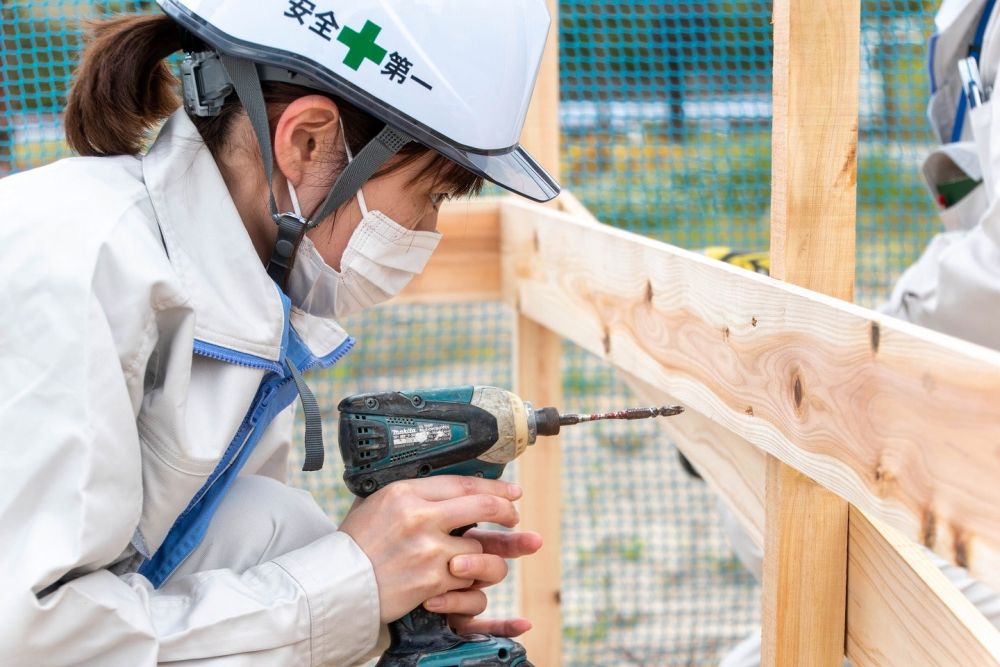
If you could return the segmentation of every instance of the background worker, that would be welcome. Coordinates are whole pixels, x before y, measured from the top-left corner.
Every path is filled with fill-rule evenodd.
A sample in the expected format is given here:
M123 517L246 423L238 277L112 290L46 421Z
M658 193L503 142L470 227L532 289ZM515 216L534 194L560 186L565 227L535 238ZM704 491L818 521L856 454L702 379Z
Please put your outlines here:
M76 73L64 118L69 143L83 156L0 180L0 281L6 287L0 301L0 429L3 451L0 485L0 661L5 665L350 665L374 652L381 625L420 605L451 615L456 629L516 636L530 625L523 619L477 620L486 600L480 589L505 578L505 558L529 554L541 546L536 533L475 531L453 538L451 530L483 520L515 527L518 487L499 481L446 477L396 483L356 504L338 529L306 493L284 486L295 398L303 396L308 469L322 465L322 443L303 371L335 364L354 344L337 320L393 297L422 269L440 239L434 229L441 200L477 191L484 178L539 201L554 197L559 188L517 144L549 23L543 0L441 2L416 6L373 2L160 0L164 15L119 17L97 25ZM183 49L183 109L165 59ZM166 119L147 154L142 146Z
M1000 65L1000 6L993 0L944 0L936 18L936 33L931 42L930 64L932 94L927 111L932 130L943 145L928 155L921 170L932 197L940 207L944 231L934 237L919 259L905 271L895 285L888 301L880 306L879 311L1000 351L1000 161L1000 123L993 121L997 106L988 99ZM968 572L925 549L925 553L992 624L1000 628L1000 595L986 584L971 577ZM739 558L760 581L764 555L732 513L720 503L725 529ZM760 636L759 631L739 644L723 660L720 667L750 667L760 664ZM970 100L959 63L973 57L983 89L976 102Z

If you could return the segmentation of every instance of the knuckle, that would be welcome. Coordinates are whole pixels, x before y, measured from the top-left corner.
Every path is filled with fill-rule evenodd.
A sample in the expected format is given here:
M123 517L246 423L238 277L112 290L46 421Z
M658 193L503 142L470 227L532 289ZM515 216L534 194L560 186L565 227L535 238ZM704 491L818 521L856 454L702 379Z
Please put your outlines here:
M495 580L499 582L505 578L509 572L509 567L506 561L502 558L495 556L492 558L493 562L492 568L495 575Z
M403 512L398 522L398 527L405 535L412 535L420 533L427 524L426 510L422 508L413 508L412 510Z
M385 501L394 505L404 503L412 498L412 491L406 481L398 481L385 487L382 491Z

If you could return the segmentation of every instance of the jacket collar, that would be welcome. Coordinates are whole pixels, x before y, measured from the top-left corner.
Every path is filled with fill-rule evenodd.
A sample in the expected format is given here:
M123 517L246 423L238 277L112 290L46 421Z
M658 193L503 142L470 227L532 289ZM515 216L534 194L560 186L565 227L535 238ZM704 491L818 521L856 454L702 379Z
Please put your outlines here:
M167 121L149 152L142 160L144 178L171 264L188 292L195 314L195 339L273 361L282 361L285 317L280 291L268 275L257 254L211 154L183 109L179 109ZM316 357L324 357L346 340L348 334L335 322L314 317L292 308L290 321Z

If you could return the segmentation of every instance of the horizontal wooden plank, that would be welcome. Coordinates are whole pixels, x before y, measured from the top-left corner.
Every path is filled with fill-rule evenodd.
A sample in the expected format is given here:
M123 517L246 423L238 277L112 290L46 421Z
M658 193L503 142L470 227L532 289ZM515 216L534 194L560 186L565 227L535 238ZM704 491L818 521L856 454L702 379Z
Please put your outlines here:
M849 519L849 544L847 628L847 651L855 667L901 665L996 665L997 632L928 560L918 546L894 530L874 523L854 508ZM682 416L657 421L663 433L677 444L739 520L759 549L763 543L766 454L744 439L689 408ZM627 373L625 379L639 399L652 405L676 403L676 398Z
M871 520L853 507L850 516L848 573L847 654L855 667L929 666L950 667L961 665L984 667L1000 665L1000 633L945 577L917 545L896 532Z
M513 201L501 205L504 281L511 299L523 313L667 393L817 481L859 507L995 584L1000 568L1000 404L1000 353L992 351L670 246L568 214Z
M737 517L756 547L762 552L764 547L766 454L751 443L694 410L688 409L682 415L656 421L661 430L684 454L699 473L720 497L732 514ZM680 403L677 399L630 373L622 373L626 383L640 401L648 405L668 405Z
M438 229L442 234L442 240L423 273L415 278L393 303L426 303L495 300L500 297L500 250L499 201L496 197L448 202L443 205L438 222Z

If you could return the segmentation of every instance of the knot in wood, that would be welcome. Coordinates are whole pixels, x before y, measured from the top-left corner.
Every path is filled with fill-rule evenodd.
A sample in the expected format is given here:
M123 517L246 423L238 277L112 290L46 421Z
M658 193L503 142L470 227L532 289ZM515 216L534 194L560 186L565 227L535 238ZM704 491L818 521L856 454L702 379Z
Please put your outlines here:
M928 548L933 548L936 540L936 515L932 509L926 508L923 513L921 531L921 542Z

